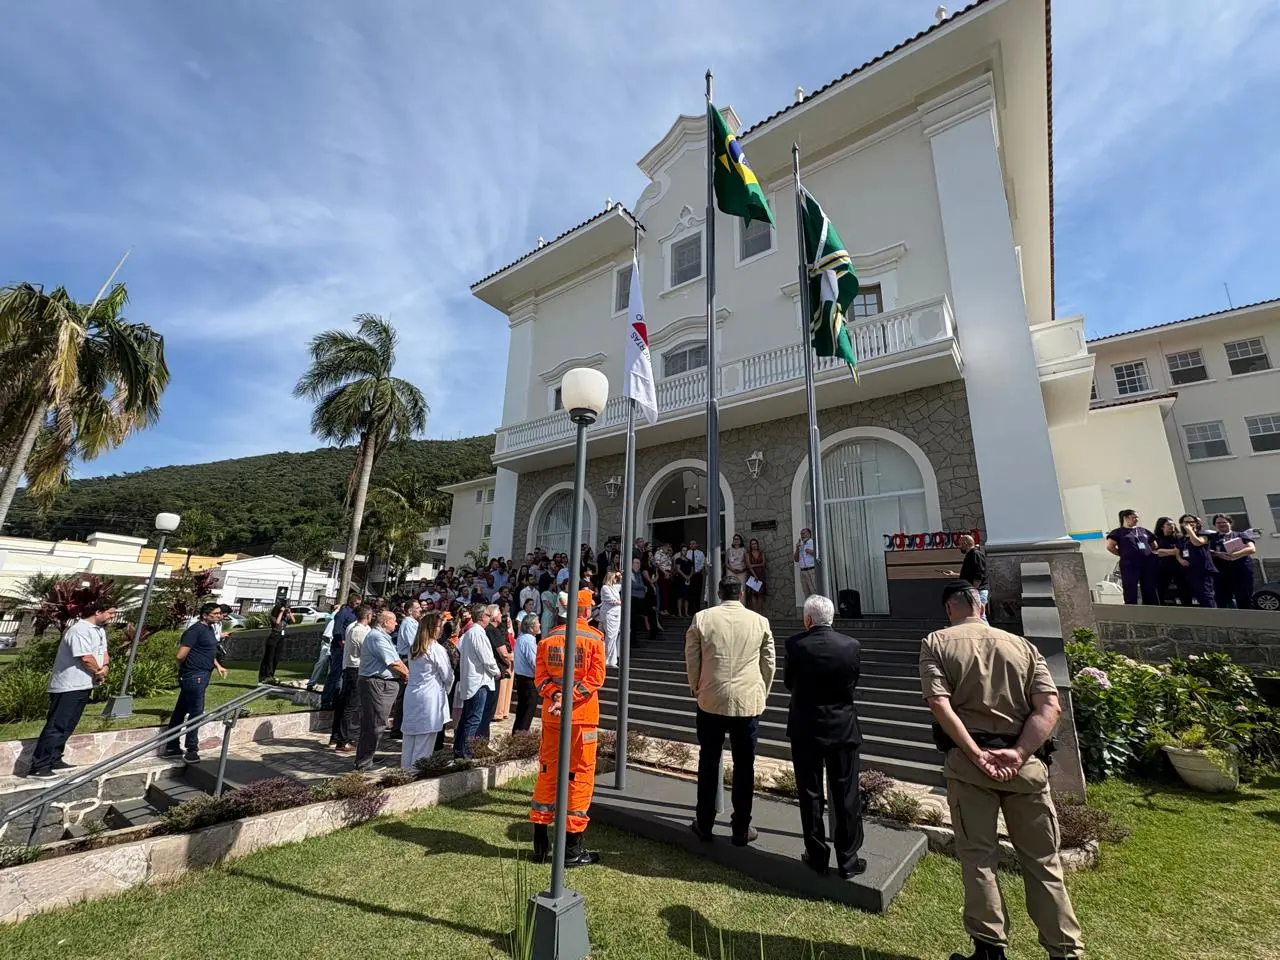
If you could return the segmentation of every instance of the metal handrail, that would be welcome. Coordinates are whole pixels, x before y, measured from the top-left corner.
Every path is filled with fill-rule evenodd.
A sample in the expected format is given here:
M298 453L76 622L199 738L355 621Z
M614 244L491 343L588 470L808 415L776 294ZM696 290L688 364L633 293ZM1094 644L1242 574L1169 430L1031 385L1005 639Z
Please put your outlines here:
M224 733L215 795L220 795L231 731L244 707L261 697L289 688L260 684L253 689L211 710L189 719L178 726L166 729L152 738L142 742L121 753L106 758L37 793L34 797L0 815L0 827L30 811L38 809L39 813L33 823L27 842L30 846L43 823L49 804L63 795L152 751L159 746L182 737L193 728L222 719L227 728Z

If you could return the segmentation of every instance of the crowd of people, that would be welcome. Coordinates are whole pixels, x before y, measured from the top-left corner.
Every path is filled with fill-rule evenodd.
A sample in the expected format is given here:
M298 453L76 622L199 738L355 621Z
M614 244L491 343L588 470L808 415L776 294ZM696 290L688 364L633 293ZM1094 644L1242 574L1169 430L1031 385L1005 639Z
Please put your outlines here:
M1137 511L1128 508L1119 512L1119 525L1105 536L1106 547L1117 559L1125 604L1164 605L1172 604L1251 609L1255 578L1256 535L1252 530L1234 531L1232 518L1224 514L1214 515L1211 530L1205 530L1199 517L1186 513L1176 520L1162 515L1151 530L1141 525Z

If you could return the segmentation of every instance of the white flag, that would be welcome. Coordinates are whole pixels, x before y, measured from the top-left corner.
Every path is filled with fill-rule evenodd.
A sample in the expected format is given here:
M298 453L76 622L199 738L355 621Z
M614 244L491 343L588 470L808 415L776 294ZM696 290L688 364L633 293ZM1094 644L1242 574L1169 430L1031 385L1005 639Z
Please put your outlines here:
M633 263L628 302L628 323L626 357L626 379L625 396L636 401L650 425L657 423L658 411L645 314L641 291L639 264L633 253Z

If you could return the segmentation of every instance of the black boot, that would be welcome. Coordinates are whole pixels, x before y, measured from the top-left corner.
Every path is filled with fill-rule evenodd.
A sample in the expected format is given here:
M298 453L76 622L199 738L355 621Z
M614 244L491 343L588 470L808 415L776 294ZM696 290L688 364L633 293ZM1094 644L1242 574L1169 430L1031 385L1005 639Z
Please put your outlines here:
M548 825L543 824L533 824L533 849L531 857L531 862L538 864L546 863L549 858L550 846Z
M1003 947L974 939L975 952L969 958L959 953L952 953L951 960L1006 960L1006 954Z
M566 838L565 867L570 868L599 864L601 858L598 852L587 850L584 841L584 832L568 833Z

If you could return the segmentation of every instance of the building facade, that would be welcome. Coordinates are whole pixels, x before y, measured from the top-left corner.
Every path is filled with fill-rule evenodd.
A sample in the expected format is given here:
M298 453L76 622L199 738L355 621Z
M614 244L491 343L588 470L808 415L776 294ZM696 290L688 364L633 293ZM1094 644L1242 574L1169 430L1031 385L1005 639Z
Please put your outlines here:
M253 557L222 563L213 570L213 595L218 602L225 603L242 610L266 608L273 604L279 588L286 588L294 603L320 606L327 603L336 594L337 586L335 579L323 571L303 568L300 564L281 556L269 555L261 557Z
M1208 518L1217 513L1230 514L1237 529L1256 528L1261 534L1256 547L1272 577L1280 577L1280 299L1089 340L1089 349L1096 359L1093 407L1102 408L1122 403L1160 403L1176 395L1159 433L1172 453L1179 490L1178 498L1168 496L1144 511L1152 524L1158 515L1177 515L1185 511Z
M450 523L445 528L443 566L458 569L471 565L477 557L481 560L491 555L507 557L511 555L509 537L504 544L494 544L494 515L497 478L493 475L439 487L439 491L452 495Z
M31 538L6 536L0 537L0 596L17 598L23 595L23 585L32 575L67 576L77 573L92 573L98 575L146 579L150 574L155 551L146 547L147 540L142 538L98 532L88 536L85 541L69 540L50 541ZM168 578L172 571L180 568L186 555L165 553L156 571L159 578ZM192 558L202 561L208 558Z
M1016 590L1021 560L1050 560L1057 583L1079 600L1086 580L1078 546L1067 534L1049 428L1086 420L1093 360L1085 349L1082 319L1054 320L1051 269L1047 11L1043 0L985 0L738 134L779 220L776 230L719 216L716 235L721 487L724 537L758 538L768 558L767 609L772 616L795 617L802 601L791 556L800 529L809 523L803 356L790 152L793 141L804 144L801 179L823 205L849 247L862 288L849 321L859 360L860 383L831 360L818 363L817 392L831 563L837 590L858 590L863 613L934 616L939 612L890 610L885 535L979 529L1008 590ZM633 233L640 226L639 259L660 413L658 424L637 428L637 533L650 540L706 543L705 117L683 115L639 163L649 180L632 212L616 204L474 285L474 294L508 316L511 338L502 424L496 439L491 553L568 550L574 430L559 405L558 381L573 366L597 367L620 394ZM622 473L626 404L615 395L589 435L584 539L596 547L621 531L622 505L614 479Z

